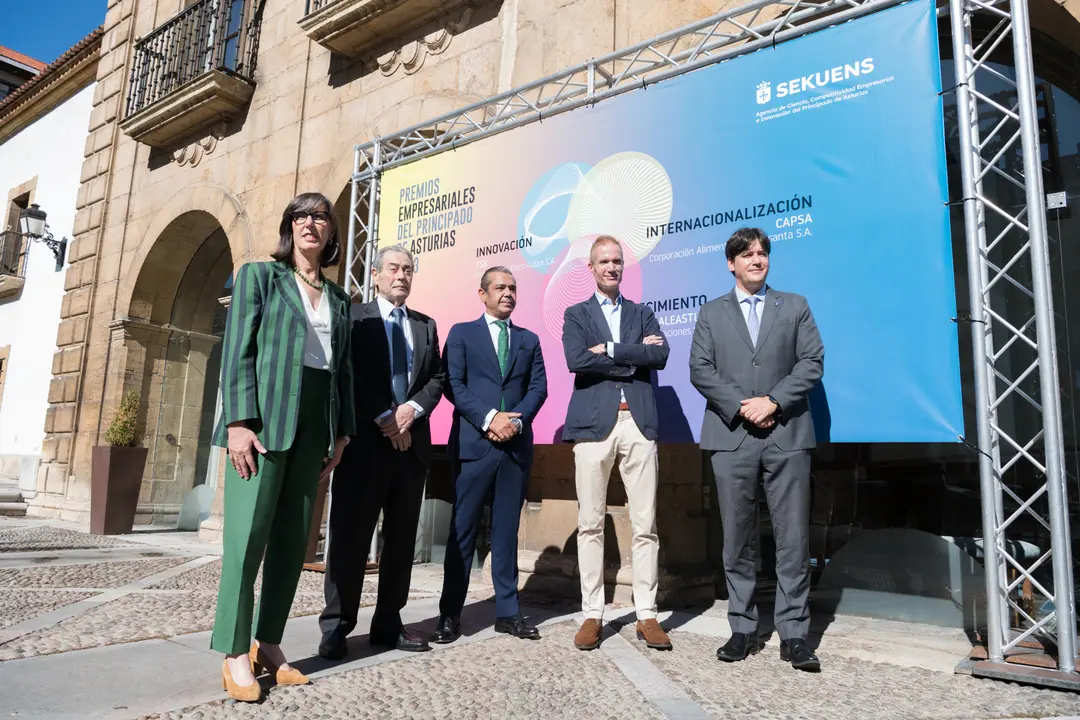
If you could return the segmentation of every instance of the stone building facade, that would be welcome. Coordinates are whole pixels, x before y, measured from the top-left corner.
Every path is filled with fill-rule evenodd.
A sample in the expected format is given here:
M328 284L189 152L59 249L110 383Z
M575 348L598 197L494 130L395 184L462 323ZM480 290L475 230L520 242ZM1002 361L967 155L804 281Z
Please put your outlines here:
M20 56L19 65L33 63L37 71L6 95L0 86L0 201L4 202L0 216L0 514L24 514L27 499L34 497L44 435L44 419L50 402L63 398L50 393L50 363L55 352L66 257L61 247L54 248L20 233L21 212L35 207L46 212L49 229L56 241L71 237L87 121L91 112L94 81L101 33L96 30L48 65ZM18 55L0 47L0 68L5 54Z
M735 6L722 0L109 0L63 300L43 453L32 514L78 520L88 518L91 448L99 443L125 389L140 390L149 455L139 508L141 522L175 519L194 486L216 483L220 468L206 442L213 419L220 326L229 278L239 263L266 258L273 247L281 210L297 192L320 191L335 200L346 218L353 146ZM697 446L666 446L661 449L662 485L658 496L662 565L683 584L713 592L707 563L707 487ZM522 570L546 564L550 575L572 577L576 510L572 456L567 446L549 446L538 454L521 533ZM1080 0L1032 0L1035 28L1074 52L1080 52ZM610 496L612 562L628 565L629 531L621 485L613 482Z

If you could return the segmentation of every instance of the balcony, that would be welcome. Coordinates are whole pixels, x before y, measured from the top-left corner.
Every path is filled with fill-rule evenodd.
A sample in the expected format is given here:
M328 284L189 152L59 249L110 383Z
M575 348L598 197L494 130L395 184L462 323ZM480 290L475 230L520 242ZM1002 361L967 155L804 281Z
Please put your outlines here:
M6 298L19 293L25 283L25 276L27 261L27 243L22 235L9 231L0 233L0 299Z
M125 116L120 128L135 140L156 147L170 147L239 114L249 103L254 91L254 78L261 22L261 2L257 0L198 0L136 43Z
M300 26L312 40L342 56L356 58L369 54L404 34L421 27L429 22L458 8L477 4L476 0L307 0L305 17L300 21Z

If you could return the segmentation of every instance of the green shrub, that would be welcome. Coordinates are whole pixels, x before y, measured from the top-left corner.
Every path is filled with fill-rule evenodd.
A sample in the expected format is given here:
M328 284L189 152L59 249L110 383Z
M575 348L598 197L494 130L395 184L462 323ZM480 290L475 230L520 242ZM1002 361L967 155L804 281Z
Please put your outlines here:
M134 389L125 391L118 410L105 434L105 440L108 445L120 447L135 447L138 441L138 413L140 402L140 397L138 392Z

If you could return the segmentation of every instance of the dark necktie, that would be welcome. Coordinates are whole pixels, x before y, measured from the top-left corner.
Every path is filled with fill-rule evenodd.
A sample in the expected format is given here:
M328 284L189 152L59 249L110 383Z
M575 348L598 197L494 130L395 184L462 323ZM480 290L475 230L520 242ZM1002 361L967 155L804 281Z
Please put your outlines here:
M494 324L499 328L499 334L497 340L497 356L501 375L505 376L508 358L508 329L506 321L502 320L496 320ZM500 410L505 410L505 400L501 398L500 405Z
M404 312L402 308L398 307L391 312L392 328L392 387L395 403L399 405L404 404L407 399L409 370L407 360L407 346L404 328Z

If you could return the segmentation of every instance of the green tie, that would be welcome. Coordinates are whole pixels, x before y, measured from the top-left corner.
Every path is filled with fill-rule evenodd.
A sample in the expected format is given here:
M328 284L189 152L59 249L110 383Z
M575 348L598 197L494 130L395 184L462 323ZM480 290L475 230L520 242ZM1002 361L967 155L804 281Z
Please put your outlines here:
M497 356L501 375L505 376L508 357L508 329L506 320L496 320L495 325L499 327L499 333L497 345ZM500 410L505 410L505 400L501 398L500 405Z

